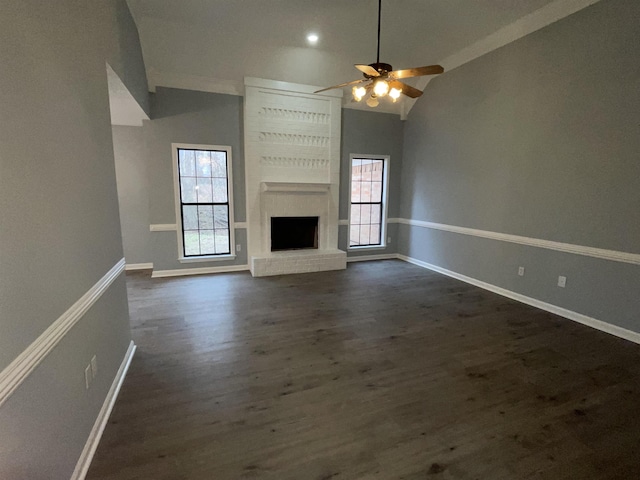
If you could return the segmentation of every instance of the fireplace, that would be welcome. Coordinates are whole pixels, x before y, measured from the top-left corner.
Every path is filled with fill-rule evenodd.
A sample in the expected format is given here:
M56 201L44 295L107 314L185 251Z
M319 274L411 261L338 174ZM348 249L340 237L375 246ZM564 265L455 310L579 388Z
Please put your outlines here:
M318 249L318 223L319 217L271 217L271 251L295 250L308 249Z
M341 164L341 147L342 89L313 94L317 87L263 79L245 77L244 118L244 155L246 178L247 258L251 274L256 277L346 269L346 252L338 249L339 217L339 199Z

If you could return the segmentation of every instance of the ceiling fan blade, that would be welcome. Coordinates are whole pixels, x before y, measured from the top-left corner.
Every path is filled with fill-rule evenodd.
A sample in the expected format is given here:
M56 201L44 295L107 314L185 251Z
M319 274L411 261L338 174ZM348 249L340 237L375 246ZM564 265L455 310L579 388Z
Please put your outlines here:
M395 88L401 90L403 94L411 98L416 98L420 97L423 93L422 91L404 83L396 80L389 82L390 88Z
M396 79L408 78L412 77L430 75L440 74L444 72L443 66L437 65L430 65L432 66L427 66L407 69L390 72L389 77Z
M376 69L369 65L355 64L354 66L363 73L371 77L376 77L380 75L380 74Z
M325 88L314 92L314 93L318 93L333 89L341 88L347 86L365 82L369 80L367 79L360 79L356 80Z

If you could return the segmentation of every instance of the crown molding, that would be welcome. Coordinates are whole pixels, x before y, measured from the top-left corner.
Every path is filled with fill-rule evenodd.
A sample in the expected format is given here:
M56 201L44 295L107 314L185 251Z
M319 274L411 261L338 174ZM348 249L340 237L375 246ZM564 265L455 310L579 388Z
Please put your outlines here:
M448 72L482 56L528 35L596 3L601 0L556 0L502 28L438 62ZM155 92L157 87L164 87L240 96L244 96L244 84L266 88L291 90L291 86L302 88L301 92L310 93L323 87L307 86L272 80L266 80L249 77L239 81L173 72L161 72L149 67L147 74L149 92ZM400 103L382 109L378 108L372 109L347 101L345 96L343 108L355 109L383 113L399 114L402 120L406 120L409 113L418 99L403 98ZM415 87L423 91L434 77L420 77ZM344 92L340 90L325 92L318 95L342 97Z
M160 72L154 69L147 70L148 87L150 92L155 92L157 87L172 88L230 95L240 96L244 96L244 86L242 82L238 82L204 76L194 75L172 72Z

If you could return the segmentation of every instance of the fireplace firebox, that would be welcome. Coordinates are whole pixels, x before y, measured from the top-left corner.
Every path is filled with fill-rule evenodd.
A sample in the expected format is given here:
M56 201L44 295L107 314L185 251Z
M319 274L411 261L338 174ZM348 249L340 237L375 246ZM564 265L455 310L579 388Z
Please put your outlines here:
M319 217L315 217L271 217L271 251L293 250L304 249L318 249L318 223Z

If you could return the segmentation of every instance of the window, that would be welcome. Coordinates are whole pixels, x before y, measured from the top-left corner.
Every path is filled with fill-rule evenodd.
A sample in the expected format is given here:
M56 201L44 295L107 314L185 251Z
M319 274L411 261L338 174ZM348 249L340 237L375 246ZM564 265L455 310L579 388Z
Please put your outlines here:
M349 229L349 248L368 247L383 247L385 238L386 198L387 167L388 157L378 156L358 156L352 155L350 169L350 206Z
M178 232L179 255L181 259L196 259L200 258L211 259L217 256L232 256L233 232L231 226L233 222L231 200L232 196L231 181L231 148L218 146L184 145L174 145L174 173L176 180L176 215L180 222Z

